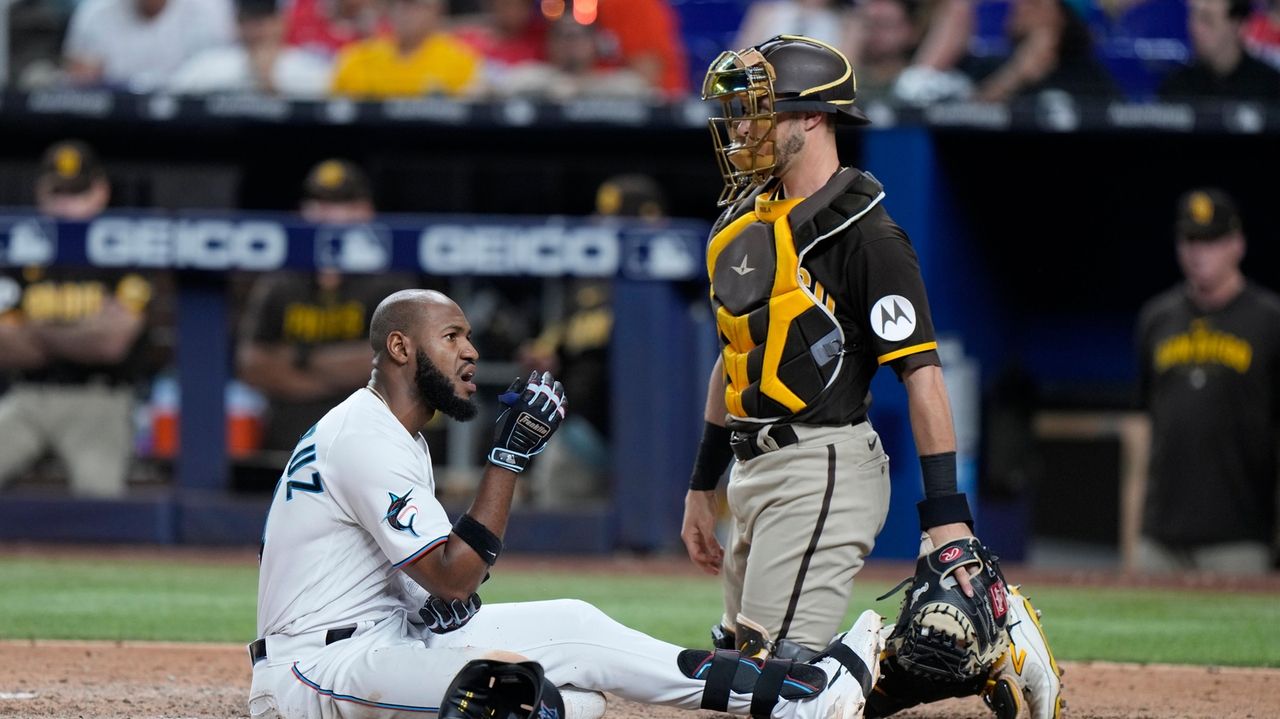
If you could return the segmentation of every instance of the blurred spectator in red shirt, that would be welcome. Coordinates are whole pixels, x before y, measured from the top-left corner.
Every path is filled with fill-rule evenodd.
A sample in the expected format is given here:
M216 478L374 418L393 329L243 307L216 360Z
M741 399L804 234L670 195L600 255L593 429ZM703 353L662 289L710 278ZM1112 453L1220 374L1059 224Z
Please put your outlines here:
M380 33L390 32L390 27L384 17L378 0L292 0L285 13L285 40L287 44L332 55L347 45Z
M616 58L617 62L638 72L669 96L679 96L689 93L687 55L680 33L678 16L666 0L576 0L563 12L571 12L581 25L597 23L607 47L603 55L607 59ZM560 0L548 0L543 7L564 5ZM547 13L553 20L559 13Z
M1270 0L1266 9L1258 9L1247 19L1242 31L1242 35L1246 48L1251 54L1275 68L1280 70L1280 0Z
M601 64L599 54L600 33L597 26L580 24L572 15L566 14L549 24L546 41L547 62L524 63L490 78L490 93L499 96L534 96L557 100L565 100L582 97L635 97L650 98L657 94L657 90L641 73L626 67L611 67Z
M508 66L545 59L547 23L535 4L534 0L483 0L483 12L475 21L459 23L454 32L455 36L469 45L489 63Z

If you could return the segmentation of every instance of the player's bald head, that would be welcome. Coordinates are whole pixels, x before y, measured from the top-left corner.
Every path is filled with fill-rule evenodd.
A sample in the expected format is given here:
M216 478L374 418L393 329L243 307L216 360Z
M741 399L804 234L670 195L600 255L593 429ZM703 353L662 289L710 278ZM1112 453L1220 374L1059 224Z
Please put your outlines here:
M369 338L370 344L375 354L380 355L386 350L386 342L391 333L398 331L405 334L411 334L435 311L442 309L456 309L457 305L452 299L438 291L419 289L408 289L395 292L382 300L374 311L370 324Z

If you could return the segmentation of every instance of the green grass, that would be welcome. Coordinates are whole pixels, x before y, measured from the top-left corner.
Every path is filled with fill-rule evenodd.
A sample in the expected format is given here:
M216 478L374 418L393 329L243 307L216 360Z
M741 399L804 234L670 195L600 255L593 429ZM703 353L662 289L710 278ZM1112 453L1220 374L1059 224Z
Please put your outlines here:
M148 560L43 560L0 558L0 638L120 639L217 642L246 642L253 639L257 573L255 567L199 564L177 564ZM1040 586L1026 589L1044 616L1044 623L1059 659L1280 667L1280 596L1248 593L1223 594L1189 590L1117 589ZM504 571L499 567L481 593L486 603L571 597L589 601L623 623L676 644L706 647L709 627L719 616L720 591L716 579L700 577L586 576L548 572ZM865 581L857 583L853 605L858 610L869 605L890 619L896 616L900 595L876 604L873 598L890 587L885 583Z

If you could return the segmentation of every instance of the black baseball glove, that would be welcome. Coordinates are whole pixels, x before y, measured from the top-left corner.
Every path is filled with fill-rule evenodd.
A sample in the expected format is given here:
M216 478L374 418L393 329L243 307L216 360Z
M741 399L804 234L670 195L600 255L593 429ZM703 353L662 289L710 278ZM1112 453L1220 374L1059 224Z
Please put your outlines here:
M901 668L914 675L946 682L965 682L986 674L1008 647L1006 624L1008 608L1005 582L996 557L974 537L948 542L919 559L897 622L886 644L888 654L894 657ZM978 570L969 579L975 596L967 597L953 574L962 567Z
M915 705L945 698L979 694L986 686L990 670L1008 648L1007 620L1009 607L1004 579L995 556L974 537L951 541L918 559L915 575L890 591L885 598L910 583L897 623L888 638L881 662L881 677L867 701L864 718L878 719ZM969 579L975 596L965 596L954 573L963 566L978 570Z
M527 381L518 379L498 398L506 407L497 419L493 446L488 456L491 463L519 473L526 468L531 458L544 450L548 441L565 416L568 401L564 394L563 386L546 371L540 376L535 370Z

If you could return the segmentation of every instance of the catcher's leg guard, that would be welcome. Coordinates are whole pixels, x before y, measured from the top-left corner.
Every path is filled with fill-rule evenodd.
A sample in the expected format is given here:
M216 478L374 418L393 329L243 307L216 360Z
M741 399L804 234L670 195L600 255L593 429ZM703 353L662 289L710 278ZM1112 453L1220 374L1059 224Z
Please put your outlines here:
M727 711L730 692L752 695L750 712L753 717L768 718L779 699L802 700L816 696L827 687L827 676L820 667L780 659L759 660L744 656L737 650L718 649L713 652L687 648L678 655L678 667L687 678L705 680L701 708L722 712Z
M463 667L446 690L439 712L440 719L564 719L565 709L558 689L545 678L542 666L534 661L512 663L493 660L473 660Z
M1026 704L1026 719L1060 719L1064 704L1061 692L1061 671L1050 649L1039 620L1039 613L1015 586L1008 589L1009 620L1007 625L1011 646L995 667L984 697L999 719L1009 719L1020 716L1021 705Z
M1016 719L1021 711L1022 705L1021 693L1017 686L1008 678L1000 678L989 681L983 692L983 698L987 705L994 713L997 719Z
M788 639L772 640L768 631L762 626L742 614L737 614L737 649L744 656L762 660L770 657L808 662L819 656L819 652Z
M712 626L711 630L712 644L716 649L737 649L736 633L731 629L727 628L722 624L717 624Z

